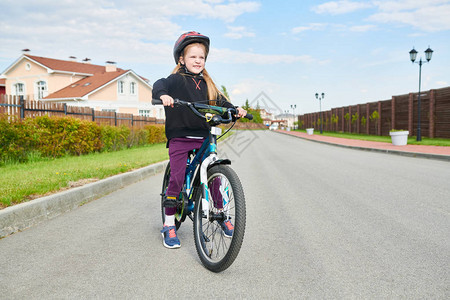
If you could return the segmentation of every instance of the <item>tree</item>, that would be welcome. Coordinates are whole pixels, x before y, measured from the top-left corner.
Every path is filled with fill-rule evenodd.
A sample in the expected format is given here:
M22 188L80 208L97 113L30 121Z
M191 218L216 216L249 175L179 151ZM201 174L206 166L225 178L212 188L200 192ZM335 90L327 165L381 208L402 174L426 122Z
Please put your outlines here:
M227 99L231 101L231 99L225 86L223 84L221 87L221 92L225 95Z
M378 134L378 121L380 117L378 111L376 110L374 110L372 114L369 117L370 120L375 123L375 129L377 136Z

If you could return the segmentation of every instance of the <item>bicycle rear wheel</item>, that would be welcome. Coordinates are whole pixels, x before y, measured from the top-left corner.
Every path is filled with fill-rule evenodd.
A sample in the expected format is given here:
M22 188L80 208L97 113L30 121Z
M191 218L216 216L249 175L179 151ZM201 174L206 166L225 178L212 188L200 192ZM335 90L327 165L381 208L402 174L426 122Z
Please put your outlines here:
M219 165L211 167L208 171L209 209L209 220L203 215L202 206L201 193L200 189L195 198L194 219L194 236L197 252L201 261L206 268L214 272L220 272L228 268L235 260L240 250L244 237L246 218L245 198L242 186L236 173L229 166ZM226 236L219 223L229 219L234 225L234 230L231 238Z

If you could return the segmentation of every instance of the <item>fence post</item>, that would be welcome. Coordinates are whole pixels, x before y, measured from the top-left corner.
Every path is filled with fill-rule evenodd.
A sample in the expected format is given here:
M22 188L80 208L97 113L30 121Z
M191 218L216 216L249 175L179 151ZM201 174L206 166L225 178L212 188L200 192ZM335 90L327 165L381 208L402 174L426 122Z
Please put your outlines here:
M133 128L134 125L134 115L132 115L131 118L131 124Z
M115 126L117 126L117 114L115 111L114 114Z
M91 109L92 115L92 121L95 122L95 112L94 108Z
M435 107L436 95L436 91L434 90L430 90L429 117L429 138L434 138L435 136L434 131L435 133Z
M366 134L370 135L370 106L368 102L366 105Z
M378 101L378 107L377 105L379 117L377 125L378 129L378 135L380 136L382 135L381 130L381 120L382 116L381 107L381 101Z
M414 118L413 111L414 97L413 93L409 93L408 104L408 127L409 135L412 136L414 135L413 128L413 123L414 125L413 118Z
M357 122L356 126L357 128L356 130L359 135L360 133L360 125L361 113L360 104L358 104L357 107L357 113L358 117L356 121Z
M65 102L63 105L64 110L64 114L67 115L67 105Z
M396 108L395 110L396 102L396 97L394 96L392 96L391 105L391 128L389 129L396 129ZM399 129L401 129L400 127Z
M22 94L20 97L19 104L20 102L20 118L23 119L24 119L25 107L24 108L25 104L24 97Z

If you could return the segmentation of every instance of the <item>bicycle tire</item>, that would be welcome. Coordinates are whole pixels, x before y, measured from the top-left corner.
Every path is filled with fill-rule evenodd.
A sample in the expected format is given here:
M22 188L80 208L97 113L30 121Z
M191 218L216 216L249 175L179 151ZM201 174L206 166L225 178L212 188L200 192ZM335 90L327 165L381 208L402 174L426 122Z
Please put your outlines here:
M168 186L170 178L170 164L168 164L166 168L163 176L163 180L161 196L161 208L162 222L164 225L165 220L164 201L164 196ZM178 221L176 217L175 219L175 223L177 231L180 227L182 222Z
M229 166L221 165L215 165L208 170L208 185L209 187L215 178L220 178L220 185L228 190L227 194L229 201L222 210L222 214L225 218L225 211L230 216L234 226L234 231L231 238L225 237L217 219L213 219L218 216L220 210L214 207L217 199L213 199L212 192L210 197L209 206L210 217L208 221L203 215L201 195L201 189L199 188L195 199L194 218L194 237L197 253L203 265L212 272L221 272L228 268L234 261L237 257L244 239L246 219L246 214L245 197L241 183L236 173ZM221 196L219 201L223 201Z

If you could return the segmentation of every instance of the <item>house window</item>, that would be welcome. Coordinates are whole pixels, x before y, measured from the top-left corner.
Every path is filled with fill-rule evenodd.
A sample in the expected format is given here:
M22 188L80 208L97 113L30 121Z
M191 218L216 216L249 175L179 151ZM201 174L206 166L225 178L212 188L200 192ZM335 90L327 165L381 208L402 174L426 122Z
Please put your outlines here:
M124 94L125 86L125 85L124 81L118 81L118 93L120 94Z
M116 109L102 109L102 111L107 112L116 112Z
M44 98L46 96L47 88L47 83L44 81L40 81L36 83L37 91L37 98L40 99Z
M136 82L131 82L130 85L130 94L132 95L136 95L137 91L137 86Z
M139 116L150 117L151 117L151 113L150 110L139 110Z
M25 87L23 83L18 83L14 85L15 95L22 96L25 94Z

